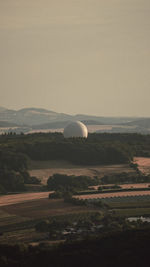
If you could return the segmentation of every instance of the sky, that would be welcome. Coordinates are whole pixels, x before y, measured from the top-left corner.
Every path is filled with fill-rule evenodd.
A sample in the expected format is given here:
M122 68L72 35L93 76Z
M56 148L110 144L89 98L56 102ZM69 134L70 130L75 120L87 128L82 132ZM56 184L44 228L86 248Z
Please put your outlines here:
M58 112L73 114L87 114L103 116L150 116L150 0L0 0L0 105L7 108L18 109L26 107L35 107L44 108Z

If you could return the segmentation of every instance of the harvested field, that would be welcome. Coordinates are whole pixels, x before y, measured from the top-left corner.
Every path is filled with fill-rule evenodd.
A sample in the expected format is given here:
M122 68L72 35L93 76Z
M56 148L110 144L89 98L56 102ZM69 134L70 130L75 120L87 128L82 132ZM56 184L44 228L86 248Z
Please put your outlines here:
M150 174L150 158L142 157L135 157L134 160L135 163L139 165L138 166L141 172L143 172L145 174Z
M49 161L31 161L30 165L30 169L29 172L31 176L35 176L40 179L41 179L43 184L47 184L47 179L55 173L65 174L70 175L75 175L79 176L80 175L84 175L92 177L97 176L101 178L102 177L106 174L118 173L125 172L136 172L131 168L130 168L128 164L112 165L100 165L92 166L74 165L66 161L61 160L59 161L51 160Z
M93 194L89 195L91 194L83 195L75 196L76 198L83 199L95 199L110 198L120 197L135 196L143 196L150 195L150 191L129 191L127 192L119 192L107 193Z
M37 193L27 193L19 194L15 194L0 196L0 206L12 205L13 204L29 201L34 200L45 198L48 198L50 192L39 192Z

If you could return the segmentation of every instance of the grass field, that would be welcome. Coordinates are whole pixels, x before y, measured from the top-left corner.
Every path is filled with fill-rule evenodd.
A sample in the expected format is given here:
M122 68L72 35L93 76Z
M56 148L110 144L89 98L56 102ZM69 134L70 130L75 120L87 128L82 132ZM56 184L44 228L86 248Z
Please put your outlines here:
M70 175L74 175L78 176L80 175L84 175L92 177L97 176L101 178L102 177L106 174L118 173L125 172L135 172L128 164L112 165L102 165L90 166L78 165L74 165L66 161L57 160L51 160L49 161L31 161L30 165L29 172L31 176L35 176L38 178L40 178L43 184L46 184L48 178L54 174L55 173L65 174Z
M115 216L133 217L136 216L150 216L150 198L148 199L141 199L136 198L138 199L132 199L132 201L128 200L129 201L120 201L122 200L115 202L110 202L109 200L109 207L115 212Z
M134 217L141 216L150 216L150 207L148 208L140 208L136 207L138 208L135 208L131 209L133 208L119 209L114 209L115 215L115 216L124 217L132 217L136 216Z
M138 208L136 207L141 208L145 207L148 208L146 207L150 208L150 198L148 199L144 199L143 197L143 200L139 199L140 200L136 199L135 199L131 201L129 200L124 202L122 201L117 201L109 202L109 206L112 208L118 209L117 208L121 209L128 208Z

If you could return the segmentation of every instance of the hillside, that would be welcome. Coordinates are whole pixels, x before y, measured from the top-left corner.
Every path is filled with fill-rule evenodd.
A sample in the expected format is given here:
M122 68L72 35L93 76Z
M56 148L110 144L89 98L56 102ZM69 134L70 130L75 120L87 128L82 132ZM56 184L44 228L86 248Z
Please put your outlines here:
M126 123L126 125L131 126L135 125L135 126L148 129L150 128L150 118L141 118L141 119L133 121Z
M18 127L18 124L11 122L4 121L0 121L0 127L3 127L5 128L8 127L6 128L11 127Z
M60 113L45 109L37 108L26 108L18 110L4 109L6 108L0 107L0 121L5 121L18 124L19 125L26 125L31 126L44 124L58 122L63 123L61 122L66 122L74 120L77 120L89 122L90 124L94 123L95 124L110 124L125 123L130 122L136 119L137 118L122 117L124 118L114 117L105 117L86 115L83 114L71 115L63 113Z
M61 120L61 121L65 120L69 120L71 116L66 114L60 113L55 112L44 109L32 108L25 108L17 111L15 110L4 109L0 109L0 121L8 121L6 122L16 123L20 125L28 125L28 126L46 123Z
M3 107L0 107L0 133L11 132L19 133L21 132L26 133L30 133L42 131L57 131L61 132L64 127L70 122L79 120L88 126L88 132L94 132L125 133L135 133L150 134L150 118L142 118L138 119L135 117L108 117L96 116L81 114L71 115L63 113L60 113L45 109L41 108L35 108L33 107L29 108L25 108L18 110L7 109Z

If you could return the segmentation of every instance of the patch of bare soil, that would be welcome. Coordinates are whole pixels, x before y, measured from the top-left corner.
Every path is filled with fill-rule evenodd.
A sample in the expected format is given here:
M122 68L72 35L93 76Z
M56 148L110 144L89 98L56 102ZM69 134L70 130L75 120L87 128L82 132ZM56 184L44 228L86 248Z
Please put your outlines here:
M135 157L134 159L134 163L138 164L138 166L141 172L143 172L145 174L150 174L150 158L142 157Z

